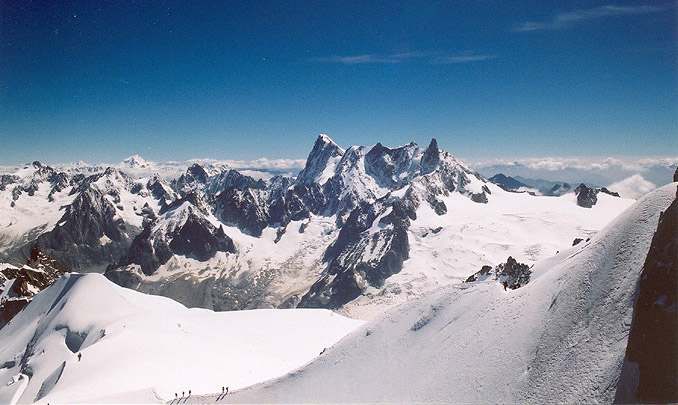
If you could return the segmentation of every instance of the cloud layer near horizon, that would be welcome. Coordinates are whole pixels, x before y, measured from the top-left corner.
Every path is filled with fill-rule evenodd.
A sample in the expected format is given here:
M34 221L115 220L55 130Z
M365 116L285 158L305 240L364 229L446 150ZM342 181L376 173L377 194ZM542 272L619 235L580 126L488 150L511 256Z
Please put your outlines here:
M480 169L495 166L517 167L522 166L533 170L556 171L561 171L571 169L578 170L591 171L606 170L614 168L620 168L625 170L642 172L658 166L668 168L678 166L678 156L673 157L627 157L623 158L607 157L570 158L552 157L510 159L470 160L468 162L474 167Z
M655 189L658 186L646 180L639 174L635 174L621 181L610 184L607 188L611 190L619 193L621 197L628 198L638 198L647 193Z
M520 32L556 30L570 28L579 23L596 20L608 17L648 14L658 13L669 9L671 5L651 5L629 6L602 5L598 7L558 13L551 20L539 22L531 21L525 22L516 26L513 31Z
M471 161L471 166L487 178L499 173L514 177L522 177L535 180L540 179L555 182L567 182L572 184L585 183L599 187L605 186L633 199L648 190L671 182L674 171L678 164L678 157L657 157L615 158L611 157L569 158L560 158L552 157L519 159L515 160L499 159L480 161Z

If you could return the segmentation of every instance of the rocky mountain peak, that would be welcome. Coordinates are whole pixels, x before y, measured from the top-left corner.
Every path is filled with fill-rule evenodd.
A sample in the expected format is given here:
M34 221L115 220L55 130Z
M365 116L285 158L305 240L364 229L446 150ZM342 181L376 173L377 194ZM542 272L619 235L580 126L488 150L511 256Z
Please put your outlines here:
M307 158L306 164L304 168L298 175L297 180L297 184L306 184L322 180L322 176L326 169L333 169L333 167L328 168L328 164L339 159L344 155L345 151L340 147L326 135L320 134L316 140L313 148Z
M422 156L421 163L422 173L425 174L430 172L434 170L437 166L440 160L440 153L436 139L432 138L430 143L424 152Z
M177 179L172 181L173 186L182 196L195 191L198 189L203 190L206 184L209 176L205 169L199 163L194 163Z
M597 202L597 198L598 190L586 186L583 182L575 189L575 193L577 197L577 204L582 207L589 208L593 207Z
M192 165L187 169L187 174L191 176L196 180L201 182L204 183L207 181L208 175L204 168L203 168L200 164L196 163Z

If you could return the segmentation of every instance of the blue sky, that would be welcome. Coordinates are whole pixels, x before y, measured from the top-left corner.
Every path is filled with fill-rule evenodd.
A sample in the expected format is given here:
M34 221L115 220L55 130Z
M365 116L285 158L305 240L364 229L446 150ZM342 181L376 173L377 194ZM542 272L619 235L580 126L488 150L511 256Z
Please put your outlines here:
M424 145L434 136L442 148L466 159L546 156L579 156L678 155L678 31L676 2L525 1L521 2L471 1L415 2L368 2L104 1L32 2L11 0L0 2L0 164L13 164L38 159L48 162L113 162L135 153L157 161L197 158L305 158L318 134L326 133L341 145L384 143L392 146L414 141Z

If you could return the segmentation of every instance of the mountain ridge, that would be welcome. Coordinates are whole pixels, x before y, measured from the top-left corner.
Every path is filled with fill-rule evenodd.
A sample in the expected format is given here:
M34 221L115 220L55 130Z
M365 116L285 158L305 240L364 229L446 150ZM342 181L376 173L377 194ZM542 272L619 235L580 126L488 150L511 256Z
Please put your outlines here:
M380 144L342 148L325 135L318 136L299 176L252 177L221 164L194 162L170 179L160 166L134 155L116 167L55 170L37 162L3 178L0 205L6 219L0 234L1 258L21 258L37 242L49 255L77 270L101 271L121 285L178 299L188 306L201 306L220 310L265 307L316 306L340 309L361 298L391 306L413 293L432 289L438 283L461 282L483 265L496 265L510 254L527 263L561 247L576 237L590 235L629 201L610 201L607 196L599 198L604 207L593 206L591 215L572 208L574 194L563 195L559 201L526 196L511 196L457 160L448 152L439 149L435 138L425 148L413 143L391 148ZM444 260L425 263L426 277L417 276L413 263L422 263L423 245L433 243L442 248L445 237L466 240L478 238L473 245L460 245L443 254ZM547 238L516 237L496 231L502 216L522 231L525 221L551 235ZM555 210L565 216L556 217L557 229L566 228L568 235L547 227L540 210ZM473 221L465 224L463 212L479 212ZM521 205L537 207L538 214L522 210ZM464 259L455 265L449 265L459 253ZM423 223L441 223L418 231ZM430 232L440 227L444 232Z

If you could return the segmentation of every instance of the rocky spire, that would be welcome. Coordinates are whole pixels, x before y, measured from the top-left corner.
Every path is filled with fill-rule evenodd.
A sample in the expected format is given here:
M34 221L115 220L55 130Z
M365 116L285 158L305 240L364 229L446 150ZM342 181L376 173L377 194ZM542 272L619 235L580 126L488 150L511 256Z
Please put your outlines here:
M422 175L433 171L438 164L440 159L440 154L437 142L435 138L432 138L430 143L423 155L421 161Z
M297 183L302 184L306 184L314 182L323 172L327 166L328 162L331 158L343 156L344 150L342 149L326 135L322 134L317 138L313 148L308 157L304 168L299 174L297 178Z

